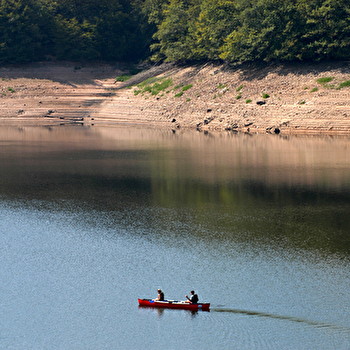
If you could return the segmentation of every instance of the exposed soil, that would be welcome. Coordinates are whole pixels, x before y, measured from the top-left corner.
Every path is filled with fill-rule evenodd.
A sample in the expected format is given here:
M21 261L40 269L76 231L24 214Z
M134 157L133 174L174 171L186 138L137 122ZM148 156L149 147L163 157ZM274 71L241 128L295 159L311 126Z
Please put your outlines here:
M126 71L122 64L117 65L99 64L80 65L69 62L48 62L20 66L0 67L0 123L17 125L30 124L54 124L81 123L88 125L113 124L159 126L175 129L184 128L196 128L200 130L227 130L257 133L303 133L350 134L350 86L339 88L339 84L350 80L350 62L305 63L237 65L233 67L208 63L189 66L179 66L172 64L165 64L147 69L123 83L115 82L115 78ZM172 78L173 85L154 96L147 92L135 95L134 90L140 90L136 85L147 78L156 76L160 78ZM317 79L326 77L334 79L325 84L318 83ZM179 97L175 97L186 85L193 85Z

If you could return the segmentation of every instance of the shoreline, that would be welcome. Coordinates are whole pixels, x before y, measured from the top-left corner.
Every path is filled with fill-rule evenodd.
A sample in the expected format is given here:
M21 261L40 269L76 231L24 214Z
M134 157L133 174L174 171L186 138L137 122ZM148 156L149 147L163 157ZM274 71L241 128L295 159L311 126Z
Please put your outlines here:
M350 135L350 86L338 87L350 80L350 64L346 62L338 62L271 64L244 64L231 67L209 63L186 66L180 66L173 64L164 64L147 69L125 82L116 82L116 77L127 72L123 65L95 64L81 65L71 62L43 62L39 63L9 67L0 67L0 125L41 125L80 124L92 126L103 125L122 125L169 128L173 130L188 129L196 129L202 131L225 131L254 133ZM170 78L173 84L153 95L137 85L147 78L155 78L160 83ZM320 83L320 78L332 80L326 83Z

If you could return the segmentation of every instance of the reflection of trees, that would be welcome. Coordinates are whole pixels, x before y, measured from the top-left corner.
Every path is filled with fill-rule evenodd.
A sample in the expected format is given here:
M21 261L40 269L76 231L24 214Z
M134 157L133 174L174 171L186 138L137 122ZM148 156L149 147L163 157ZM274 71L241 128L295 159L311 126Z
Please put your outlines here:
M350 230L350 217L346 214L350 212L350 191L332 192L315 188L305 188L269 186L250 182L237 184L206 184L193 181L175 181L169 184L170 180L153 184L153 200L155 206L167 207L178 212L182 219L189 221L188 225L196 226L199 222L206 227L204 234L211 230L213 236L217 231L226 233L225 239L232 239L244 242L268 243L283 247L324 250L334 252L350 253L350 238L348 234ZM187 215L182 214L187 209L191 208ZM193 231L201 236L201 230ZM189 213L193 213L194 219Z

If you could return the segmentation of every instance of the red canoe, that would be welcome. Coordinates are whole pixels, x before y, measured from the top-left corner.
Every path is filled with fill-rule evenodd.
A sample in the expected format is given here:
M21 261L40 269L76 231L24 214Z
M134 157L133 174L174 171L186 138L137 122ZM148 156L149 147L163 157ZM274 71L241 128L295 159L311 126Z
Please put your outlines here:
M210 303L196 303L196 304L183 301L168 300L160 301L156 301L152 299L138 299L139 305L140 306L148 307L165 308L180 309L191 310L195 311L200 310L209 311Z

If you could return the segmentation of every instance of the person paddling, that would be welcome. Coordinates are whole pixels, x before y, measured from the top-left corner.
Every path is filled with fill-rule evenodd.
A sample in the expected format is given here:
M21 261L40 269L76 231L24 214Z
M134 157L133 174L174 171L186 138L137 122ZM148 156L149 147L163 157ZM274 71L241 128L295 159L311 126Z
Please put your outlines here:
M157 291L158 293L158 297L154 300L159 301L164 301L164 294L161 289L158 289Z
M191 297L188 297L186 294L185 297L189 300L187 301L185 302L196 304L198 303L199 299L197 293L196 295L194 290L192 290L191 293Z

